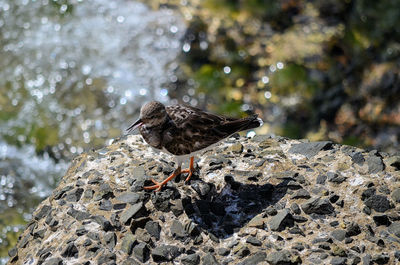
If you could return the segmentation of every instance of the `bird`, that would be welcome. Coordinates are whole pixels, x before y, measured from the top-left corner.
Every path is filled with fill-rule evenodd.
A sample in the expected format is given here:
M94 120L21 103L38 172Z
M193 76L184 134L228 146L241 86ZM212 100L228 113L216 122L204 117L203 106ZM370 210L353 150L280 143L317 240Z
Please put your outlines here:
M232 118L219 115L208 112L195 107L179 104L167 106L157 101L151 101L142 106L140 112L139 119L126 129L129 134L138 128L141 135L147 144L154 148L174 156L177 163L177 167L172 174L161 182L151 179L154 185L142 187L146 190L153 190L160 191L162 187L175 177L183 173L188 173L185 182L189 181L194 171L194 156L199 153L211 148L224 139L240 131L252 129L263 125L263 121L255 114L245 118ZM185 169L181 168L182 164L186 159L190 159L189 168Z

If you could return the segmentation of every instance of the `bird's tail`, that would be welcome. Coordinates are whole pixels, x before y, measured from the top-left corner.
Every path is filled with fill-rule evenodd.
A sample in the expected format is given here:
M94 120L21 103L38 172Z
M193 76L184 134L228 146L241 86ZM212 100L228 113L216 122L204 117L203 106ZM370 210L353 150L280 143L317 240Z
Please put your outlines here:
M219 134L224 135L224 137L228 136L232 134L240 131L247 130L259 127L263 125L263 121L256 114L251 116L241 119L232 120L214 128L214 131Z

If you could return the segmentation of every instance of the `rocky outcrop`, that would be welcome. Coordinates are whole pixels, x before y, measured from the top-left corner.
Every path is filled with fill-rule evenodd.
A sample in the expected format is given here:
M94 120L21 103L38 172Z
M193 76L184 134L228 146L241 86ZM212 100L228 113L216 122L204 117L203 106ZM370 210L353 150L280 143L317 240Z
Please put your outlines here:
M129 136L121 139L106 148L77 157L51 196L39 205L26 229L21 235L16 247L10 251L10 264L152 264L156 263L171 264L343 264L394 264L400 261L400 157L391 156L375 151L370 152L329 142L312 142L257 136L252 139L229 139L201 155L196 162L196 172L189 183L184 183L184 177L178 177L159 192L144 191L142 186L150 184L149 178L163 179L175 169L170 156L153 151L139 136Z

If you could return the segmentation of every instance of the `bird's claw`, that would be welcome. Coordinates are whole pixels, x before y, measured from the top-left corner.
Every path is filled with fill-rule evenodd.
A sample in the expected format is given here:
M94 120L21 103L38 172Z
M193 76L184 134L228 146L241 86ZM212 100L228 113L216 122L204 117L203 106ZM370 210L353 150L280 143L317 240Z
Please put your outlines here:
M165 183L160 183L156 181L153 179L150 180L156 185L148 186L144 186L143 189L147 190L151 190L160 191L163 185L164 187Z

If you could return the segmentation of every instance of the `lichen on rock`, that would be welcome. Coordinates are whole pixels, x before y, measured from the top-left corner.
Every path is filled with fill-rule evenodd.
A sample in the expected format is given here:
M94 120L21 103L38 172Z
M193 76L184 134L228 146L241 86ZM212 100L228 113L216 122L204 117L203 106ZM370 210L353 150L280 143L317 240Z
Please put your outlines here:
M206 151L196 159L196 172L189 183L184 182L185 177L178 177L169 183L159 192L151 192L142 190L151 178L162 179L172 172L174 166L172 157L154 150L144 143L140 136L126 136L116 141L111 145L98 151L87 153L75 158L70 168L50 197L43 201L34 213L33 218L21 235L15 248L11 250L9 264L149 264L157 263L204 264L356 264L363 260L385 264L394 264L400 261L400 206L398 196L400 185L400 171L387 154L381 154L325 142L314 143L301 140L263 137L228 139L211 150Z

